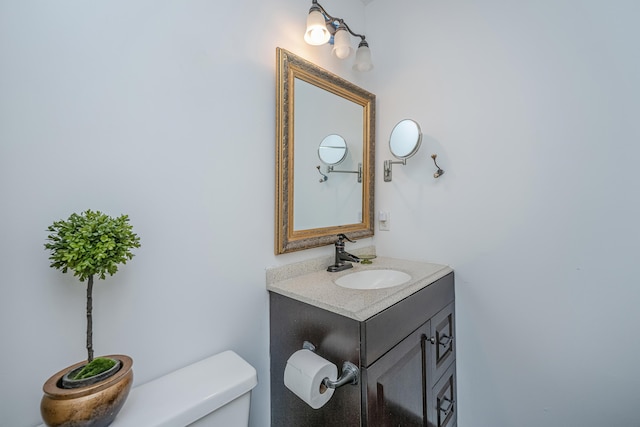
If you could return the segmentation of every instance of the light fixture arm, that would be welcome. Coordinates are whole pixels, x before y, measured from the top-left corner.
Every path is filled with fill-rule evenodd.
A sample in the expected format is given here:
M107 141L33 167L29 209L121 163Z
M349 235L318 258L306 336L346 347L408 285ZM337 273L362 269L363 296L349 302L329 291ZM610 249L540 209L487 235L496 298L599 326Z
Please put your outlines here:
M364 34L355 33L346 23L342 18L335 17L328 13L324 7L319 4L317 0L312 0L312 5L307 16L307 24L303 39L309 44L315 46L319 46L329 42L333 45L332 54L341 59L347 58L353 50L349 38L351 36L361 38L355 53L355 61L352 67L353 70L362 72L372 70L373 66L370 49Z
M365 35L359 34L353 32L345 21L341 18L335 17L329 14L324 8L324 7L319 4L317 0L312 0L312 5L318 7L321 12L326 18L326 22L331 23L337 21L339 25L343 25L346 29L352 36L361 38L361 42L365 41Z

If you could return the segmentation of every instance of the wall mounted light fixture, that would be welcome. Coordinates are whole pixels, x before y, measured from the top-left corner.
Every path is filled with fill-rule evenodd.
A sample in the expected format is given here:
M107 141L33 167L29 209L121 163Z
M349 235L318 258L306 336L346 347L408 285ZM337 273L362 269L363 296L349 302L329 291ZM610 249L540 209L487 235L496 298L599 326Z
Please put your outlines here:
M361 39L358 46L355 56L355 62L352 69L359 71L370 71L373 67L370 50L364 35L353 32L342 18L338 18L330 15L316 0L312 0L312 4L307 19L307 28L303 39L309 44L314 45L322 45L332 41L333 47L332 53L337 57L341 59L347 58L353 50L351 45L350 34Z

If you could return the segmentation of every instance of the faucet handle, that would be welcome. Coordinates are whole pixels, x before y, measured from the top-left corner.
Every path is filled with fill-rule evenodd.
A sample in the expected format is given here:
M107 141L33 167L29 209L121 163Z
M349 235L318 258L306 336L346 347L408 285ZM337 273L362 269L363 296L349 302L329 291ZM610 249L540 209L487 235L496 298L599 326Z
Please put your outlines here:
M348 238L345 234L341 233L337 235L338 239L338 242L342 242L346 239L348 241L352 243L355 243L355 241Z

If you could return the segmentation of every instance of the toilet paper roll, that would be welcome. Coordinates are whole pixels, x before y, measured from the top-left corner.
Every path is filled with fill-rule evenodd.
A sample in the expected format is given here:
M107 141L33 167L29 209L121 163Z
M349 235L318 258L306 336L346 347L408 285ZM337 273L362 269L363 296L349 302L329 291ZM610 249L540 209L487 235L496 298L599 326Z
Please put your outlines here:
M322 385L323 379L327 377L331 380L336 380L338 371L336 365L319 356L310 350L304 349L295 352L288 360L284 373L284 384L288 388L307 404L314 409L318 409L327 403L334 393L334 389L328 388Z

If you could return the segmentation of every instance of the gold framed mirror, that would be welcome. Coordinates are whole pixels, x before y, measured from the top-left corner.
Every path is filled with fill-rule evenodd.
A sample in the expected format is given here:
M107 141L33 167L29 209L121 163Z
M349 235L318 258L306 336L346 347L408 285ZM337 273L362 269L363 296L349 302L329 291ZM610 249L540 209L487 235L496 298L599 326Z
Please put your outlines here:
M374 234L375 95L320 67L282 48L277 48L276 93L276 176L275 254L279 254L332 244L340 232L354 239L369 237ZM348 147L346 160L340 162L340 170L323 170L317 154L319 145L327 135L337 134L344 138ZM330 173L335 172L354 172L360 168L362 179L360 183L352 173Z

